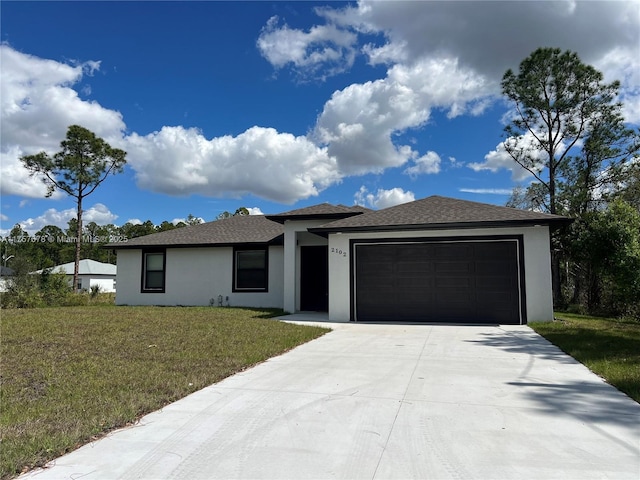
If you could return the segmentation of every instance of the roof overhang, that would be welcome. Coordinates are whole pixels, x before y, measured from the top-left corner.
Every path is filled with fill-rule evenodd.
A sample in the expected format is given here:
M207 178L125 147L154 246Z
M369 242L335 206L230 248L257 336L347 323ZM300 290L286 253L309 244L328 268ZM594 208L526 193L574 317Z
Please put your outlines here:
M527 220L468 222L457 222L422 224L390 225L339 227L321 227L309 228L308 231L326 238L329 234L342 233L386 232L397 231L453 230L468 229L491 228L502 228L525 227L547 226L553 230L570 224L575 220L570 218L559 218L551 220Z
M237 242L215 243L195 243L173 244L166 244L162 243L154 244L140 244L124 242L113 243L104 245L101 248L113 250L126 249L138 249L161 248L169 249L178 248L208 248L227 247L266 246L278 246L284 244L284 234L281 234L268 241L262 242Z
M333 221L340 220L362 214L364 212L345 212L343 213L310 214L292 215L266 215L265 218L278 223L283 224L287 221L304 221L317 220L330 222Z

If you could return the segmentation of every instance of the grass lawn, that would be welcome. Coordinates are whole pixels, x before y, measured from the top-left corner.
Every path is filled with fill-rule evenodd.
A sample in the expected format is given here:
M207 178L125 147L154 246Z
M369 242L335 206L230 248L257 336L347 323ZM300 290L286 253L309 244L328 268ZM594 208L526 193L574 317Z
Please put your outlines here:
M590 369L633 399L640 403L640 323L629 320L593 317L564 313L556 313L556 317L561 321L542 323L529 323L531 328Z
M281 311L215 307L136 307L91 306L6 310L1 311L1 361L0 416L1 438L0 479L12 478L24 470L39 466L112 430L133 423L141 416L228 376L324 334L326 329L288 324L268 319Z

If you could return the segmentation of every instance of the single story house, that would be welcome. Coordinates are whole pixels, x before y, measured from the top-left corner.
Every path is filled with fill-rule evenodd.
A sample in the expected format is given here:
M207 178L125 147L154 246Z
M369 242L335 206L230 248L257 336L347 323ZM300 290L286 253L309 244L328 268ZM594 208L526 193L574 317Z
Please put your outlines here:
M84 259L79 262L78 284L76 290L89 290L93 287L98 286L101 292L105 292L112 293L116 291L117 266L109 263L104 263L89 259ZM56 273L62 272L66 275L70 285L72 284L73 280L75 262L71 262L52 267L50 271ZM36 273L43 273L39 269Z
M282 308L289 312L326 311L332 321L377 321L524 324L530 321L550 321L553 317L550 257L550 230L572 221L565 217L437 196L427 198L376 211L360 207L322 204L274 215L258 216L239 216L136 238L106 246L117 250L118 284L116 303L120 305L220 305Z

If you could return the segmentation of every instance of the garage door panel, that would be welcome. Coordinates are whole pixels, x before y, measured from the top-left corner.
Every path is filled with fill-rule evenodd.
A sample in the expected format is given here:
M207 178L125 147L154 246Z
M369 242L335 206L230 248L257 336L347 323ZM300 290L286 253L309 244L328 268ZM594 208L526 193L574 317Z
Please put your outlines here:
M437 258L441 259L454 260L466 257L468 257L473 250L474 246L470 244L458 243L457 244L451 243L445 243L441 244L434 245L434 253Z
M474 271L474 266L472 263L464 261L443 261L439 258L435 263L435 272L442 275L447 274L467 274Z
M357 320L367 320L496 323L520 323L519 269L517 260L518 250L516 240L501 241L437 242L414 243L364 244L356 246L355 265L355 308Z
M480 276L503 276L514 268L514 262L506 260L499 259L494 261L484 260L480 260L475 263L475 269L476 273Z
M396 265L396 272L401 274L420 273L430 273L434 271L433 262L410 262L412 263L405 262L401 262Z
M434 278L433 284L438 290L443 289L453 288L458 289L465 289L472 288L474 283L471 279L465 276L448 276L446 277L438 277Z

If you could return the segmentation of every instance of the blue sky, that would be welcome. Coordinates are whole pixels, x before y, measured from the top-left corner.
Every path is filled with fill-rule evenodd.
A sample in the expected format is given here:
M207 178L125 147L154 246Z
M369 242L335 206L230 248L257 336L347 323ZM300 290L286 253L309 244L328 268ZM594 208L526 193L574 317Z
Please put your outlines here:
M191 214L210 222L220 213L244 206L256 213L276 213L324 202L382 208L433 194L504 205L513 186L528 184L532 179L514 165L501 148L504 123L511 111L500 95L500 81L507 67L517 70L519 62L540 46L573 50L605 74L605 81L620 80L627 121L640 124L640 2L541 2L14 2L2 1L0 51L2 81L0 234L6 234L17 222L32 234L49 223L64 227L74 214L74 200L60 193L46 200L41 182L29 176L17 159L43 150L54 154L71 123L82 125L128 153L125 174L110 177L85 202L85 220L101 224L182 219Z

